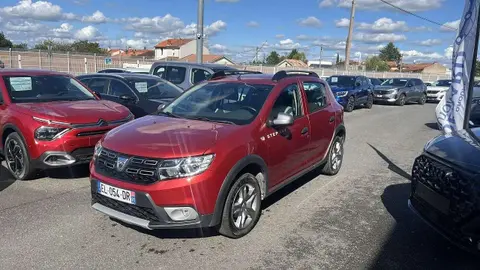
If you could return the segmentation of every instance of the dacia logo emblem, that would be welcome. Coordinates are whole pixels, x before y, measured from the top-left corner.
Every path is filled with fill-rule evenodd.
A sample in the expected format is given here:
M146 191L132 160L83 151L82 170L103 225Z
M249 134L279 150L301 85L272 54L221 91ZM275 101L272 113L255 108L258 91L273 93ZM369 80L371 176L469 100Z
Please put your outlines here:
M98 119L100 120L96 123L100 126L108 126L108 123L103 119Z
M119 156L118 158L117 156L116 167L117 171L121 172L122 171L124 170L129 160L129 158Z

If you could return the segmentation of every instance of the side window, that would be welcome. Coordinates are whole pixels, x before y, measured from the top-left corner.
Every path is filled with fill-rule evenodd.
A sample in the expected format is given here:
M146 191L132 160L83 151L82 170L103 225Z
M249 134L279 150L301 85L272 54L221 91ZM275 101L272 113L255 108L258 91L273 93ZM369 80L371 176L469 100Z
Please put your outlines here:
M135 96L128 86L121 82L117 80L111 80L110 87L109 95L117 97L124 95Z
M94 78L89 81L88 86L91 90L97 92L101 94L106 94L107 92L107 88L109 80L105 78Z
M175 84L180 84L184 82L186 73L186 69L185 67L181 67L167 66L167 70L166 79L171 82Z
M418 80L417 78L416 83L418 86L422 86L423 85L423 81L419 79Z
M154 75L159 76L161 78L165 79L166 72L166 68L163 66L158 66L154 69L153 74Z
M193 68L192 70L191 77L191 82L194 84L203 81L207 79L211 76L210 72L207 71L202 69Z
M324 84L319 82L303 82L303 87L305 91L306 94L309 111L311 113L313 113L325 107L327 103L326 94L326 89Z
M299 89L297 83L286 86L281 92L274 104L272 110L270 114L270 118L273 119L277 117L278 113L283 112L291 115L295 118L302 116L301 101Z
M88 86L89 82L90 82L91 78L83 78L78 80L84 84L84 85Z

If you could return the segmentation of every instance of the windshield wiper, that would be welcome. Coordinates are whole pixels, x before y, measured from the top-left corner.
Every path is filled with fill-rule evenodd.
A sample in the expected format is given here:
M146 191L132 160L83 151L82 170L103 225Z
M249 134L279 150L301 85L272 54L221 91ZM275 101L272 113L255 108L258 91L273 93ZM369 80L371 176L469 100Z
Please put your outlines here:
M159 115L163 115L169 117L175 118L179 118L181 117L170 112L169 112L160 111L155 114Z
M221 120L211 119L206 117L202 117L198 116L199 117L186 117L187 119L196 120L211 122L214 122L228 124L237 125L234 122L226 120Z

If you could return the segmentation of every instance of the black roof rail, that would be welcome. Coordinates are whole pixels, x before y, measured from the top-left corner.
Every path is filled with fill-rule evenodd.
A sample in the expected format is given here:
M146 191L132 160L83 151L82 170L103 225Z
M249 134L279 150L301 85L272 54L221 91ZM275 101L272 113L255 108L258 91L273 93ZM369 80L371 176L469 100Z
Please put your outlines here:
M227 76L234 75L254 74L264 74L261 72L257 71L239 70L223 70L216 72L210 76L209 80L212 80Z
M314 77L319 78L319 76L316 72L303 70L282 70L275 73L275 74L272 78L273 81L278 81L287 77L298 76L310 76Z

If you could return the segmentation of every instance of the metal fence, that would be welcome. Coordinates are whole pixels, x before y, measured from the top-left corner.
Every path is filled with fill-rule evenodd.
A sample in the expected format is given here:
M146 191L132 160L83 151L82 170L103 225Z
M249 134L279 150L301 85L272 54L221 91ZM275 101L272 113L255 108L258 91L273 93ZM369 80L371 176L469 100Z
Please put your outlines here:
M45 69L62 72L70 73L76 75L87 73L93 73L106 68L137 67L147 68L156 60L143 57L127 57L119 55L114 56L91 54L75 54L67 52L53 52L38 50L22 50L0 49L0 60L2 60L7 68ZM386 78L397 77L412 77L419 78L425 81L434 81L440 79L446 79L450 78L450 74L436 74L414 73L363 71L354 70L348 71L331 68L307 68L308 70L316 72L321 76L344 75L364 75L368 77ZM306 69L304 68L280 67L256 65L258 66L248 65L234 65L240 69L244 69L266 73L274 73L280 70L291 69Z

